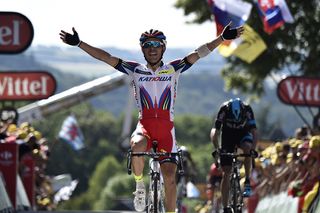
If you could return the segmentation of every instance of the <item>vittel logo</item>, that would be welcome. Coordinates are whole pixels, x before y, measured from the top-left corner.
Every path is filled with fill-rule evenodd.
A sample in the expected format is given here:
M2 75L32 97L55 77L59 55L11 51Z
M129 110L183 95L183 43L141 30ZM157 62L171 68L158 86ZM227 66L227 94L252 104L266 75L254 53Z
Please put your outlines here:
M43 71L37 71L17 72L13 71L11 72L0 72L0 100L37 100L47 98L54 94L56 87L56 82L54 78L50 73Z
M19 53L23 51L29 47L32 41L34 34L33 27L29 19L23 15L19 13L13 12L0 12L0 54L14 54Z
M12 159L13 155L11 152L7 151L4 151L0 153L0 158L3 160L7 161L11 159Z
M278 96L281 101L286 104L293 105L312 106L319 107L320 105L320 78L314 78L299 76L289 76L279 82L277 89Z

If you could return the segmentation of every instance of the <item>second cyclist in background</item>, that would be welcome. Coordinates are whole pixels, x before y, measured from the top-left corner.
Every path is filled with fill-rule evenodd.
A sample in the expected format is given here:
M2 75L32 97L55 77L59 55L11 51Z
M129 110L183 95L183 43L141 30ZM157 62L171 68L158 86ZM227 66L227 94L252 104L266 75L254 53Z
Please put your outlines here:
M213 153L214 157L218 157L220 151L231 153L235 151L235 147L242 149L244 153L248 154L251 152L255 152L256 142L257 141L256 124L253 111L250 105L245 103L239 98L234 98L222 104L219 110L214 123L214 127L211 129L210 138L214 146L215 151ZM224 212L233 212L229 206L228 208L229 185L229 178L231 171L232 158L223 155L220 160L221 166L223 173L221 185L222 204L224 208ZM245 183L243 196L248 198L251 194L250 178L252 162L251 163L251 158L245 158L244 162L245 172ZM221 134L221 148L219 142L220 132Z
M193 160L190 152L186 146L181 146L180 148L182 152L183 159L182 163L183 163L184 174L183 175L185 183L186 183L190 182L188 181L195 182L196 174L197 176L196 166L195 162ZM182 179L181 175L177 174L177 182L178 184L181 180Z

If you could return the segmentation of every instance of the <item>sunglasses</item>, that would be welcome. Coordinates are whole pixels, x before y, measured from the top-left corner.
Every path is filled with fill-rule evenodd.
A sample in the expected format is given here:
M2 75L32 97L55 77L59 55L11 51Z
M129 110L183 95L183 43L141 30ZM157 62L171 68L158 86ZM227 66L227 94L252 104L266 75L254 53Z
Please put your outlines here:
M152 47L157 48L163 45L163 43L159 41L148 41L142 44L143 49L144 48L148 48Z

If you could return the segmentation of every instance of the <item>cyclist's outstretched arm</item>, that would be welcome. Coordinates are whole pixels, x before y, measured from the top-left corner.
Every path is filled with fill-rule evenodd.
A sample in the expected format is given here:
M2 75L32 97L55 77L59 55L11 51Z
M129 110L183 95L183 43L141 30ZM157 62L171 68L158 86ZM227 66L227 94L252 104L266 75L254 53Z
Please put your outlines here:
M60 37L63 42L72 46L77 46L79 47L91 56L112 66L116 66L119 60L119 58L111 55L111 54L99 48L91 46L85 42L81 41L76 30L73 28L72 27L73 34L71 34L65 31L61 30L60 35Z
M187 58L189 63L193 64L201 58L202 58L206 56L210 53L217 47L225 40L232 40L242 35L244 31L244 27L243 26L237 27L239 28L230 29L231 21L223 30L220 36L209 42L202 45L188 55Z
M79 47L87 53L93 57L110 65L114 67L116 66L119 60L119 58L111 55L111 54L99 48L94 47L90 45L85 42L80 42Z

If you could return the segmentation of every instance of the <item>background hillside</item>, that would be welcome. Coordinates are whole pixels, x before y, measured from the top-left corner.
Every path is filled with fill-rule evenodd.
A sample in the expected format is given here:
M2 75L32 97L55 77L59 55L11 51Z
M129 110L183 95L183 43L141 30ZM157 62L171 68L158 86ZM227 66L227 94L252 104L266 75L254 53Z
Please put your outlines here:
M53 74L57 81L57 93L109 73L114 72L114 69L88 56L78 48L63 48L54 47L38 46L29 49L23 53L18 55L0 55L0 71L40 70L44 70ZM237 96L246 99L248 96L240 94L235 91L228 92L224 90L224 82L219 73L225 62L222 56L214 52L209 57L202 59L187 72L181 76L179 83L177 100L175 109L176 115L183 114L195 114L213 117L221 103L230 98ZM295 129L302 125L302 121L292 107L282 104L278 99L276 94L274 82L266 83L266 93L258 102L251 103L256 113L257 119L263 119L266 126L259 127L261 131L268 129L268 133L263 133L264 137L271 136L273 131L270 126L274 129L282 129L286 136L292 136ZM97 96L88 101L96 108L108 111L117 116L124 112L127 102L128 86L124 86L108 93ZM123 50L114 48L107 48L110 53L126 59L140 62L144 61L142 54L138 51ZM186 55L192 49L168 49L164 57L165 61L172 60ZM299 108L304 110L309 122L312 116L308 116L306 109Z

